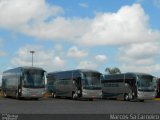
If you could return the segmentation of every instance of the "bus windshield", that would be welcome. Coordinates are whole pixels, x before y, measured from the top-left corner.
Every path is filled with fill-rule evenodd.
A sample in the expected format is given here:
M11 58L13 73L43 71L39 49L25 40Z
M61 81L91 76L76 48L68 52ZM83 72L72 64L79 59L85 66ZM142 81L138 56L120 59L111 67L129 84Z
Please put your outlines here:
M44 88L45 86L45 82L44 71L40 70L26 70L24 73L24 79L23 86L27 88Z
M101 89L100 76L100 74L99 73L89 72L85 72L84 74L83 72L84 78L84 88L87 89Z
M147 75L139 75L138 77L137 86L139 91L149 91L147 92L151 91L154 91L155 90L154 85L154 80L153 76Z

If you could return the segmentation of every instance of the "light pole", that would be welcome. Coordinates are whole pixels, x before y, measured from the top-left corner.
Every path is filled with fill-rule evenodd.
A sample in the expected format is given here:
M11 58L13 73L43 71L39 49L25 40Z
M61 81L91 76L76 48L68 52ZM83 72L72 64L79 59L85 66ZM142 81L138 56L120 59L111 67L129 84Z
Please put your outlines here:
M33 66L33 53L34 55L35 51L30 51L30 52L32 55L32 68Z

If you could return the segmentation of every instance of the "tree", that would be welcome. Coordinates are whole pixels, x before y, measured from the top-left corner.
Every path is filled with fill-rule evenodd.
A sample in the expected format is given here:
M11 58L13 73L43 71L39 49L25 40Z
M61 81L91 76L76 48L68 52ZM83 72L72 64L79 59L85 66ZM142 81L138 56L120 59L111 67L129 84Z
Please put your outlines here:
M116 67L112 68L108 68L108 66L105 70L106 73L109 74L120 74L121 73L120 69Z

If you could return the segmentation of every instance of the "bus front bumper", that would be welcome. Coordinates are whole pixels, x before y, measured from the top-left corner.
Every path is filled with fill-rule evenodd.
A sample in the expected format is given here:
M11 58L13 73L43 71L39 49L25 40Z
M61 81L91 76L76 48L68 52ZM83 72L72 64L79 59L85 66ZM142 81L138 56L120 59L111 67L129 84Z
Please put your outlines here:
M44 93L44 89L34 89L24 88L26 89L22 89L22 93L21 97L32 98L42 98L43 97L45 92Z
M92 99L97 98L102 98L102 90L87 90L85 88L82 92L82 98L94 98Z
M156 92L142 92L138 91L138 95L137 93L138 97L138 99L143 100L147 100L154 99L156 95Z

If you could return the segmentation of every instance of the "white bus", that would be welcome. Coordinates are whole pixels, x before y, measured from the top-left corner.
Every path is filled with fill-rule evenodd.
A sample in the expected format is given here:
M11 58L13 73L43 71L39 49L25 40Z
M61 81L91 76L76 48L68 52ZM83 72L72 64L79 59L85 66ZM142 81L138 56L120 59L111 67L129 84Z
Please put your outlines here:
M140 73L125 73L123 74L105 75L103 75L101 79L102 85L102 94L103 98L121 98L127 101L134 100L138 100L143 102L144 100L151 99L155 98L156 94L156 89L155 80L156 80L152 75Z
M101 98L102 96L101 84L100 79L101 73L98 72L98 71L82 69L77 69L79 70L62 71L58 72L54 72L48 73L47 77L47 81L48 91L51 93L53 97L58 97L56 96L63 97L71 97L72 99L87 98L90 100L92 100L95 98Z
M45 91L46 72L42 68L32 67L19 67L17 68L11 69L4 72L3 71L2 80L2 91L4 96L6 97L10 96L12 97L16 97L18 99L22 97L27 98L31 98L38 99L42 97L43 97Z

